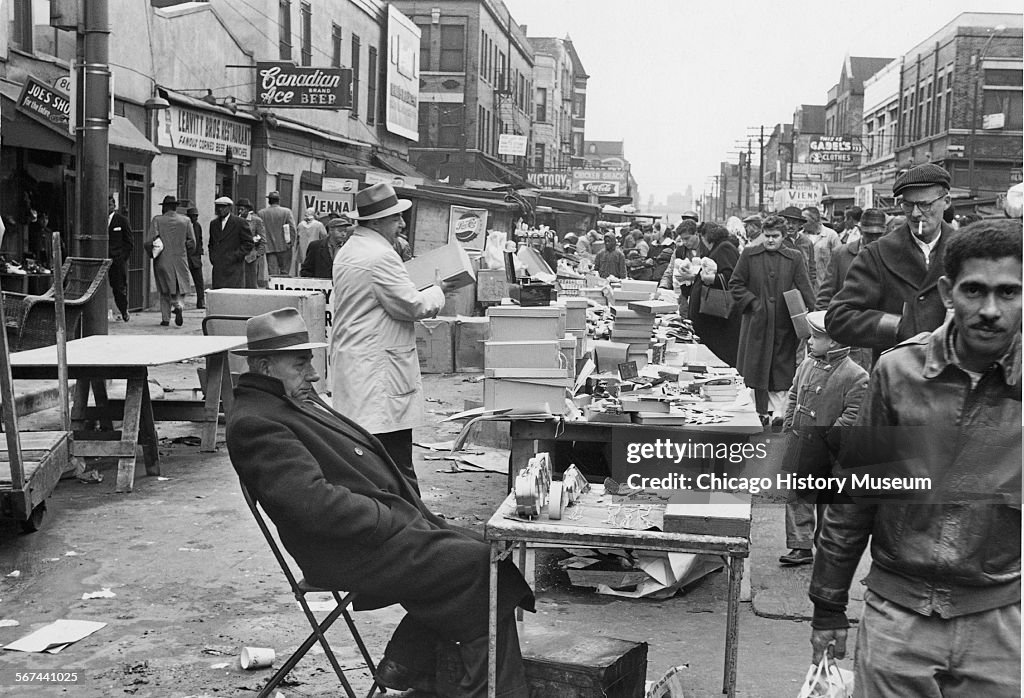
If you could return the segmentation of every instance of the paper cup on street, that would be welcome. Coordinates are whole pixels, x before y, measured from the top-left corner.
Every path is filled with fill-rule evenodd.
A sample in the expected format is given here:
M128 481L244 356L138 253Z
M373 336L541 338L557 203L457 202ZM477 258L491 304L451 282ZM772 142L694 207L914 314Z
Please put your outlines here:
M271 648L249 647L244 647L241 652L240 657L240 664L242 669L247 670L252 670L270 667L275 659L275 650Z

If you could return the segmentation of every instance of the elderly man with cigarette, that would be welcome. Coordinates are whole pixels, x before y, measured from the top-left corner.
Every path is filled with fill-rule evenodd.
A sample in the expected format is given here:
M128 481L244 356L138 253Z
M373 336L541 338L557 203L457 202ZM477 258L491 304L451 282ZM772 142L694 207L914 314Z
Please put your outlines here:
M867 248L853 261L843 285L828 306L825 323L829 335L844 344L872 349L875 362L882 352L919 333L935 330L945 320L946 310L939 293L938 282L943 273L942 262L944 252L955 231L943 221L943 213L950 205L950 174L938 165L927 163L902 172L896 179L893 190L906 216L906 222Z

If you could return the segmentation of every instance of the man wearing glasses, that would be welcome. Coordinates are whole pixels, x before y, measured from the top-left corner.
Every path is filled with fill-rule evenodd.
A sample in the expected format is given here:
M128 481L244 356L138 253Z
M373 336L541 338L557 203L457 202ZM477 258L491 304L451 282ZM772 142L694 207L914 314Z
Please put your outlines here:
M950 205L950 174L943 168L930 162L906 170L897 177L892 192L900 202L906 222L863 251L853 262L843 285L829 305L826 316L826 327L830 336L845 345L872 348L874 361L884 351L921 332L931 331L942 325L946 312L937 287L942 273L942 256L954 230L943 221L943 213Z

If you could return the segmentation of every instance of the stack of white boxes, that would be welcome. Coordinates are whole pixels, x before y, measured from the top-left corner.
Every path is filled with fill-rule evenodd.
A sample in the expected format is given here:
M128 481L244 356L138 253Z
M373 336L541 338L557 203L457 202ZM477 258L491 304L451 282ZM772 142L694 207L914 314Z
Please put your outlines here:
M653 314L640 313L625 306L613 306L614 320L611 336L612 341L630 345L627 354L627 361L635 361L638 369L646 365L648 361L648 354L655 318Z
M587 327L586 320L586 315L589 302L586 298L576 297L566 297L552 303L552 307L564 307L566 314L565 328L566 333L561 341L562 350L566 360L567 371L570 378L575 379L576 371L576 361L583 356L586 348Z
M566 360L560 342L566 335L566 308L557 306L522 307L509 305L487 308L491 339L484 344L484 406L486 410L516 409L564 414L567 389L572 387L572 379L566 369ZM576 338L572 337L574 350Z
M648 281L630 280L626 279L621 281L620 287L614 290L615 305L626 307L628 302L633 301L647 300L657 293L658 282L654 281Z

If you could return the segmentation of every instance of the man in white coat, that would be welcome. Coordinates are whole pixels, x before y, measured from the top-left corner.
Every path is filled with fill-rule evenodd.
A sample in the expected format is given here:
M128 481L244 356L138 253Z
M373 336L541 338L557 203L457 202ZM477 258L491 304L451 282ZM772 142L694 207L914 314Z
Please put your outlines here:
M402 215L411 205L410 200L398 199L391 184L380 183L358 192L355 198L356 211L353 216L359 223L333 261L333 327L330 347L333 373L332 400L334 408L375 436L419 493L418 484L412 461L412 429L422 425L425 415L422 383L415 340L415 321L436 316L443 306L449 285L441 281L421 291L417 290L393 245L397 235L405 226Z

